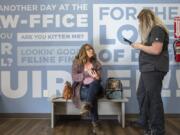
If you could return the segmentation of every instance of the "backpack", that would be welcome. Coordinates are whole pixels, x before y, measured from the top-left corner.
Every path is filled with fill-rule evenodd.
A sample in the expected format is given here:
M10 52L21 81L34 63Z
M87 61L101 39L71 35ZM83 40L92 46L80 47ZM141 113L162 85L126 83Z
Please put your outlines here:
M123 98L123 87L120 79L116 78L108 78L106 82L106 91L105 89L106 96L108 99L112 99Z
M64 86L63 93L63 98L67 100L72 98L73 92L72 87L70 82L66 81Z

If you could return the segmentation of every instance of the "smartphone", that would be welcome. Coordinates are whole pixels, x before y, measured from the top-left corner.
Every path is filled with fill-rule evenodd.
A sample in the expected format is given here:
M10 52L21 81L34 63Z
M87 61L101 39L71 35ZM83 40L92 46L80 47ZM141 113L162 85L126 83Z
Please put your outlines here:
M95 68L91 68L92 71L96 71L96 69Z
M124 37L123 36L123 40L129 44L129 45L133 44L133 42Z

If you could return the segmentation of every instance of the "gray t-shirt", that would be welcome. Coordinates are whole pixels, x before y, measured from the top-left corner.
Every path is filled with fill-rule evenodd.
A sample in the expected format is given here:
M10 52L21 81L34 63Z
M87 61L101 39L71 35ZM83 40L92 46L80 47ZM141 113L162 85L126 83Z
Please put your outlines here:
M163 43L163 47L162 52L158 55L153 55L146 53L142 51L140 51L139 60L139 66L140 72L160 71L167 72L168 72L169 68L169 56L168 52L169 36L160 26L157 26L153 27L147 38L147 42L146 44L147 46L151 46L153 42L158 41Z

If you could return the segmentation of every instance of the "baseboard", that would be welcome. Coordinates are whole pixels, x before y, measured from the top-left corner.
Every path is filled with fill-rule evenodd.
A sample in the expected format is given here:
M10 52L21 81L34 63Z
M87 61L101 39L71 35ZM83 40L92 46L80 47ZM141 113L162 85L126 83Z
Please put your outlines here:
M49 119L50 117L50 113L0 113L0 118L45 118Z
M165 114L165 118L180 118L180 114L178 113L179 114L175 113L177 114ZM138 118L139 116L139 114L126 114L126 118Z
M165 117L168 118L180 118L180 113L176 114L165 114Z
M50 113L0 113L0 118L41 118L50 119L51 115ZM64 119L77 119L81 118L80 115L61 115L60 117ZM117 116L113 115L100 115L99 118L102 119L117 119ZM180 118L180 114L165 114L165 117L168 118ZM126 118L138 118L139 115L137 114L126 114ZM85 117L84 119L86 119Z

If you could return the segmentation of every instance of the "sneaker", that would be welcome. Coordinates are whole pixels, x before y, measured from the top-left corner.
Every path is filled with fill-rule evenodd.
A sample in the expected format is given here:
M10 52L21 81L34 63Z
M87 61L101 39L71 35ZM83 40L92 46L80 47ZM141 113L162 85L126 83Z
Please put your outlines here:
M141 122L137 120L138 121L132 121L130 122L130 126L137 128L144 128L144 124Z
M163 130L151 129L151 134L149 135L165 135L165 130Z
M92 122L92 128L93 126L92 132L96 135L105 135L105 134L100 125L98 122Z
M90 113L91 107L89 103L85 102L83 103L82 104L80 110L80 114L84 116L86 116Z
M97 127L98 126L98 122L92 122L92 126L95 127Z
M152 135L151 132L151 130L149 129L145 130L144 131L144 135Z

